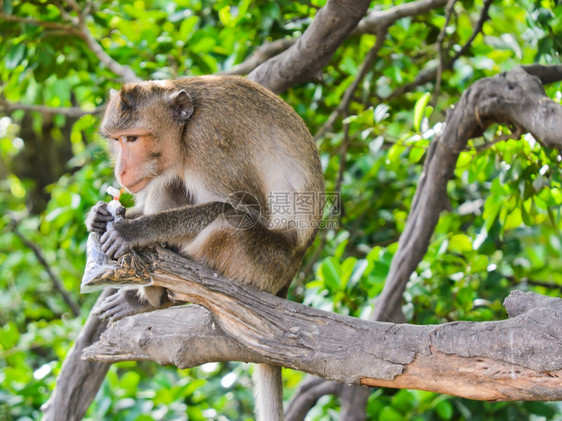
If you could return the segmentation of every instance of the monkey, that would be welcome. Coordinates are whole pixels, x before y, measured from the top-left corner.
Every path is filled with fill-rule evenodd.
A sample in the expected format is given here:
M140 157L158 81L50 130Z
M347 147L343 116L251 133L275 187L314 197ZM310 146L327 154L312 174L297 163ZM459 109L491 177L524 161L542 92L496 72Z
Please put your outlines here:
M199 76L170 81L148 81L124 85L119 92L112 89L100 127L102 136L108 139L110 151L115 160L114 174L118 182L134 196L135 207L118 210L125 218L106 229L107 222L113 219L103 201L92 208L86 220L87 230L101 233L102 250L116 260L132 248L163 243L184 256L203 264L237 283L285 297L290 283L298 271L304 255L316 236L322 215L324 188L323 172L317 148L304 122L286 102L262 86L240 76ZM93 311L101 317L114 320L138 313L173 305L164 288L144 287L137 290L121 289ZM259 421L283 419L281 368L260 364L255 371L256 414Z

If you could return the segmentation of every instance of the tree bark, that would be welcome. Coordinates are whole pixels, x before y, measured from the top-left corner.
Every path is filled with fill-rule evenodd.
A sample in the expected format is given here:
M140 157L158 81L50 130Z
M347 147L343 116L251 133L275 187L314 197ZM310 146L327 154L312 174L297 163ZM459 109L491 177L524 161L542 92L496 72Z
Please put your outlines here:
M82 419L91 403L95 397L105 377L110 365L100 362L82 360L82 351L98 339L107 326L107 323L90 314L74 345L66 357L59 376L56 387L50 398L40 409L44 412L43 421L78 421ZM112 289L106 289L99 297L96 305L116 291Z
M348 384L420 389L484 400L562 400L562 300L516 291L505 302L512 316L509 320L490 322L460 322L423 326L368 321L318 310L234 283L203 266L161 248L139 250L139 255L146 263L154 285L167 288L171 299L198 304L208 309L212 316L197 305L181 306L131 317L110 324L98 343L84 350L83 356L89 360L108 362L149 359L164 364L174 364L181 368L193 367L204 362L235 360L284 366Z
M447 200L446 190L448 181L452 178L460 152L465 149L468 142L471 138L478 136L492 123L508 123L520 129L520 133L529 132L543 145L562 149L562 106L547 97L539 78L519 68L490 78L480 79L466 90L454 108L448 115L444 130L429 147L423 169L404 230L400 236L398 249L393 259L383 291L377 299L374 318L378 320L394 320L401 317L395 310L401 307L402 296L408 279L424 256L444 205Z
M318 11L313 21L301 37L292 46L282 53L266 61L251 72L247 77L277 93L281 93L292 86L309 81L315 78L321 70L329 61L335 52L350 34L367 11L370 1L362 0L329 0L327 4Z

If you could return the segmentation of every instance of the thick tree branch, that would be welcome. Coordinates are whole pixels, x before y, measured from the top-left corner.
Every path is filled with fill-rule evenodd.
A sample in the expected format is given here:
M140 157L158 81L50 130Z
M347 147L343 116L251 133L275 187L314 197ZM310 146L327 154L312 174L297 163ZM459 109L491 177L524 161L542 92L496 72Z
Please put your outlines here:
M466 90L452 112L448 116L444 132L435 139L428 150L425 164L405 227L399 241L399 247L393 259L384 289L378 299L375 314L376 320L388 320L393 314L393 309L399 308L407 281L425 254L445 200L447 183L453 174L459 153L466 147L468 140L481 134L492 123L509 123L531 134L545 146L562 148L562 107L547 97L538 77L530 75L520 68L494 77L479 80Z
M286 421L304 421L307 414L322 396L330 394L339 396L345 384L334 381L327 381L321 378L314 376L308 376L301 384L294 396L294 398L289 404L285 412L285 417Z
M363 19L359 23L356 28L352 33L352 35L358 35L368 33L376 34L381 28L385 28L391 25L397 20L405 17L421 15L430 11L444 6L447 4L447 0L419 0L395 6L385 11L372 11Z
M473 399L498 400L547 400L562 399L560 380L562 376L562 300L514 291L505 303L514 318L496 322L458 322L432 326L420 326L367 321L318 310L233 283L205 267L180 257L169 250L155 248L140 251L139 255L146 262L155 285L167 288L173 299L200 304L212 312L212 318L198 306L188 305L131 317L110 324L100 341L84 351L84 358L106 362L150 359L163 364L173 364L183 368L201 364L206 361L240 360L281 365L345 383L375 386L416 388L461 396ZM189 327L199 317L203 317L202 324L193 330ZM204 334L213 339L205 344ZM524 303L528 298L533 304Z
M376 34L382 32L400 18L422 14L446 4L446 0L419 0L413 2L401 5L395 6L385 11L373 11L363 18L349 36L358 36L368 33ZM228 74L245 75L250 73L256 68L267 60L279 54L295 44L298 39L281 39L268 42L257 48L255 52L244 61L236 66L221 73L222 74Z
M256 68L267 60L286 50L296 42L296 39L279 39L274 41L268 42L258 47L246 60L230 69L220 72L220 74L231 75L245 75L251 72Z
M292 47L262 64L248 75L248 78L257 82L277 93L281 93L293 85L308 81L315 77L329 61L334 53L349 35L366 12L370 2L366 0L329 0L325 7L319 10L311 25Z
M43 421L76 420L81 420L95 397L105 377L110 365L101 362L83 361L81 357L83 349L90 345L98 339L107 326L107 322L99 319L95 316L90 315L64 362L57 383L56 388L49 399L41 408L44 413ZM106 289L98 298L97 303L101 302L116 290Z
M521 66L523 70L530 74L538 77L544 85L560 81L562 80L562 65L544 65L535 64L529 65Z

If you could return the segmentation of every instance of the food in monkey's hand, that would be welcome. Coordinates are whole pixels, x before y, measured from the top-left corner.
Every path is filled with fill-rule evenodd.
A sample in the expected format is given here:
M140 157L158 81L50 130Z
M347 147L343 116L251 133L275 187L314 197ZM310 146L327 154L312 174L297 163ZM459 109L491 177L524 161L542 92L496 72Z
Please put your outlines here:
M87 293L97 291L109 287L115 287L123 283L145 286L151 283L150 275L142 259L133 251L122 256L118 261L110 259L102 249L101 236L112 224L122 219L124 214L124 208L119 201L120 191L110 186L106 191L114 197L109 203L101 202L97 204L98 211L90 213L86 224L91 230L87 242L87 260L81 284L81 293Z

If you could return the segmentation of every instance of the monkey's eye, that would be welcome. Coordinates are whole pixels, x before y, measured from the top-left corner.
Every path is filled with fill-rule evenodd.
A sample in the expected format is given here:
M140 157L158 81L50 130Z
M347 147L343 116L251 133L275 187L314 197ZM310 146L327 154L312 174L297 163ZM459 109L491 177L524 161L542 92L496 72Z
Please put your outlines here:
M138 138L138 136L130 135L125 137L127 142L131 142L131 143L136 141Z

